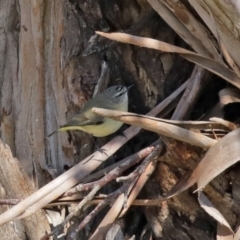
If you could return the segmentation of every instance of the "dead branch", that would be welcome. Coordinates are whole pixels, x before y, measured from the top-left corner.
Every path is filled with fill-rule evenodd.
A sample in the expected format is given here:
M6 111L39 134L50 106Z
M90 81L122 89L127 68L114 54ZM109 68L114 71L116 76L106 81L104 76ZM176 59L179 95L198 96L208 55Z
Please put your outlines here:
M186 119L191 111L202 90L205 86L209 79L205 77L206 73L206 70L200 67L196 66L195 67L190 78L190 82L186 88L184 93L180 101L171 118L172 119L178 119L176 120Z
M156 159L158 158L163 148L162 144L160 141L159 143L153 152L147 157L145 162L142 167L140 165L139 172L141 174L138 179L128 198L124 208L121 212L120 216L122 217L127 211L142 189L152 174L156 167L157 163Z
M102 187L109 183L111 181L116 179L122 173L132 166L136 164L142 159L151 153L156 145L156 143L152 145L124 159L124 160L121 165L120 165L112 170L100 180L84 184L81 184L70 190L66 192L63 196L63 197L68 196L70 196L76 193L83 191L87 191L97 186Z

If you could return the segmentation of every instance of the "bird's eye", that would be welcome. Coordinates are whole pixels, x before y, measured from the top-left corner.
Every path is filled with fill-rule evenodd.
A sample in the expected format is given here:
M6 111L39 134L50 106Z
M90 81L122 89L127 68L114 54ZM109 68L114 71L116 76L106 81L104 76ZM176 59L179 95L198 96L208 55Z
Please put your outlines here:
M122 86L118 86L117 89L118 92L122 91L123 87Z

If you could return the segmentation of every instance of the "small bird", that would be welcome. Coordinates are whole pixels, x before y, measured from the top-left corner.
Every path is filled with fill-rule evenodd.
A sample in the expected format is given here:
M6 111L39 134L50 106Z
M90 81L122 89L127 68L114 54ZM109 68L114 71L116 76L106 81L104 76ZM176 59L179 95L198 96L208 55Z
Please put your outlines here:
M100 116L92 112L91 109L95 107L98 108L103 108L113 110L128 111L128 92L132 85L128 87L121 86L119 85L115 85L98 94L87 102L79 113L71 117L71 118L66 124L62 126L57 130L52 133L47 137L49 137L55 133L60 131L77 130L81 130L90 134L96 137L104 137L109 135L117 131L124 123L107 118Z

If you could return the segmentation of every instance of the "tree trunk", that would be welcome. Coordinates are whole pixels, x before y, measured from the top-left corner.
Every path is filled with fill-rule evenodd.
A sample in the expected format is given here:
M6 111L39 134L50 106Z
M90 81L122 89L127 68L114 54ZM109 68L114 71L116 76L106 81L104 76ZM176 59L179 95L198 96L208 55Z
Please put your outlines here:
M89 136L83 132L69 133L58 133L47 139L49 134L65 123L69 116L77 112L92 95L95 87L101 74L103 63L106 63L109 74L109 85L120 84L127 85L136 84L130 95L130 107L129 111L144 114L168 95L190 76L193 65L175 55L113 42L96 35L94 31L121 31L136 35L149 37L184 47L188 47L176 34L159 16L145 0L128 1L124 0L104 1L89 0L85 1L69 0L26 0L12 1L0 0L0 80L1 94L0 98L1 110L1 138L3 143L9 146L13 155L16 159L12 157L8 148L0 144L1 151L0 158L3 162L7 160L12 163L6 166L2 163L0 181L5 192L0 198L24 198L87 156L92 152L94 146ZM212 232L215 230L215 223L196 203L196 199L191 194L185 193L171 202L163 204L159 207L142 209L141 213L135 209L122 220L127 230L122 230L125 237L129 234L141 235L147 220L156 239L214 239ZM189 163L187 169L191 168L201 155L201 151L178 142L167 142L167 151L164 163L159 164L158 170L164 177L171 173L171 168L182 168L184 161ZM20 234L13 239L39 239L45 232L50 230L50 226L43 211L35 214L22 221L13 222ZM111 159L119 159L151 143L157 136L151 133L142 134ZM172 183L166 182L156 174L142 193L145 198L157 197L160 192L159 187L166 191ZM1 239L12 239L16 232L11 224L6 224L0 231ZM177 158L171 144L180 152L191 152L191 157L184 159L184 154L177 155L183 162L176 164ZM54 226L65 218L57 214L51 216ZM128 219L138 222L142 228L137 224L127 228ZM111 138L111 136L103 140L97 140L98 144ZM176 179L174 173L168 180ZM15 188L18 184L25 187ZM7 209L2 207L1 212ZM198 219L200 224L193 219Z

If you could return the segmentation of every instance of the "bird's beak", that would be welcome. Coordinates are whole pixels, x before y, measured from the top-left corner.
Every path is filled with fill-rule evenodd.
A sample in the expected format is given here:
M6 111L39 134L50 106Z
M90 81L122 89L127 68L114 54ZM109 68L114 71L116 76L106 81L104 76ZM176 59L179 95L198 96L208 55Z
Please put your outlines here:
M132 86L133 88L134 84L130 85L128 88L127 86L127 91L129 91Z

